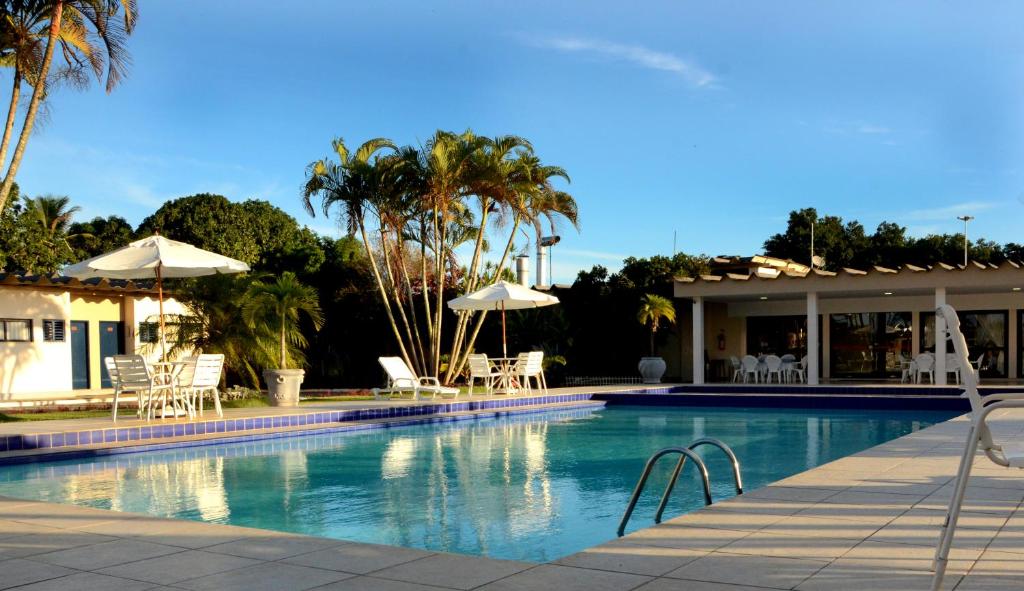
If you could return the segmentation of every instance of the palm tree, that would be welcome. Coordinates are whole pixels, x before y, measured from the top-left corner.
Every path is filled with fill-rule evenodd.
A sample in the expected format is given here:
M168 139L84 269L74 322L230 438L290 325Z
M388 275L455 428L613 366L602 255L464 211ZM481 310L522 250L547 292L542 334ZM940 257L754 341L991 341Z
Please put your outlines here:
M303 315L309 320L315 330L319 330L323 322L317 291L312 287L301 284L293 272L285 272L273 282L267 283L258 280L248 288L246 301L242 309L244 319L249 327L258 330L275 331L277 346L271 347L268 342L263 345L268 349L277 348L279 369L290 369L290 360L301 362L301 351L309 344L298 324Z
M8 51L16 75L1 152L6 156L6 148L13 131L13 122L21 81L25 80L34 87L14 152L0 188L0 212L8 199L41 103L47 95L50 84L50 69L58 46L73 73L88 65L101 80L105 69L107 93L111 91L125 75L130 58L125 47L126 40L133 30L137 14L136 0L5 0L3 34L11 36L11 41L4 39L0 51ZM46 30L46 43L39 53L42 30ZM14 15L18 15L19 25L14 26Z
M667 298L652 294L646 294L641 298L640 307L637 314L637 320L642 324L646 326L650 325L650 355L655 357L655 335L659 328L660 321L665 320L673 324L675 323L676 315L675 309L671 301Z
M82 209L78 206L70 206L70 198L66 196L45 195L25 200L25 214L39 223L49 240L54 241L60 238L65 238L73 216Z
M167 323L175 329L170 333L175 337L171 353L191 354L193 351L225 355L225 367L243 379L250 386L256 389L260 386L258 368L268 366L276 361L262 347L254 347L252 343L264 343L273 340L274 334L265 327L251 327L244 320L242 312L247 300L248 278L231 275L215 275L181 283L176 290L176 296L188 310L187 314L169 316Z

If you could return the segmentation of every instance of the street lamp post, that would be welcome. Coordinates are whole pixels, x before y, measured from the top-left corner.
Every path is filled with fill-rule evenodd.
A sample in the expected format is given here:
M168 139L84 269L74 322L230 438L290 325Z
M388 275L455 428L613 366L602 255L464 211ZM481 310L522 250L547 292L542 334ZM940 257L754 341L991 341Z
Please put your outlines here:
M957 216L957 219L964 222L964 268L966 271L969 262L968 257L969 248L968 233L968 222L974 219L975 216L965 215L963 216Z

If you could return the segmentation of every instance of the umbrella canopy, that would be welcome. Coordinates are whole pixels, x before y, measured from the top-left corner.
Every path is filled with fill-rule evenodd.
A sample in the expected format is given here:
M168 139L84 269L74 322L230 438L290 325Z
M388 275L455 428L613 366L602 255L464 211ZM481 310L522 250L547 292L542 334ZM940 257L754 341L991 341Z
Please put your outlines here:
M500 281L469 294L451 300L447 303L451 309L469 311L502 310L502 334L503 356L507 357L507 345L505 311L537 308L560 303L557 297L541 292L533 290L517 284L504 281Z
M469 294L453 299L448 302L449 307L454 310L511 310L535 308L558 304L559 301L557 297L541 292L533 290L517 284L504 281L500 281Z
M197 277L221 273L235 273L249 271L249 266L243 262L198 248L188 244L171 240L157 235L129 243L124 247L72 265L64 270L64 275L81 279L100 277L116 279L167 278Z
M217 274L237 273L251 270L246 263L204 250L182 242L172 241L157 234L131 243L124 247L72 265L64 269L64 275L80 279L97 277L117 279L134 279L155 278L158 292L160 336L162 358L166 361L166 353L162 281L164 277L175 278L196 277Z

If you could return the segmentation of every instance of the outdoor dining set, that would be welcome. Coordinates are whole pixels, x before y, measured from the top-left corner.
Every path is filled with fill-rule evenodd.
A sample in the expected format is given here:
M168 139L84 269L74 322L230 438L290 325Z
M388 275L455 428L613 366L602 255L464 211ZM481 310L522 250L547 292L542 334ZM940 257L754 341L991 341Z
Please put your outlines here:
M769 354L756 357L752 355L745 355L741 358L730 356L730 363L733 371L732 376L732 382L752 383L804 383L806 379L807 357L803 356L798 362L793 354L787 354L780 356Z
M918 355L912 359L901 358L901 383L910 382L916 384L920 384L926 375L930 383L935 384L936 359L934 353L926 352ZM962 371L960 359L955 353L946 353L945 366L946 373L953 376L956 384L962 383ZM983 367L985 356L983 353L978 359L971 361L971 365L980 372Z
M137 416L146 420L152 420L156 414L160 418L187 416L190 420L203 415L204 397L208 395L212 399L217 416L223 416L218 389L224 364L224 356L220 354L202 354L180 360L165 362L151 362L141 355L116 355L103 359L114 389L112 417L116 423L120 398L126 394L134 394L138 399Z
M544 352L540 351L519 353L516 357L489 358L486 354L471 354L468 358L468 395L472 396L479 380L485 395L502 394L532 393L535 389L543 394L548 391L543 369ZM411 392L413 399L434 398L438 395L456 397L460 394L457 388L445 387L434 377L417 377L401 357L380 357L379 362L387 376L387 387L373 389L374 398L383 399Z

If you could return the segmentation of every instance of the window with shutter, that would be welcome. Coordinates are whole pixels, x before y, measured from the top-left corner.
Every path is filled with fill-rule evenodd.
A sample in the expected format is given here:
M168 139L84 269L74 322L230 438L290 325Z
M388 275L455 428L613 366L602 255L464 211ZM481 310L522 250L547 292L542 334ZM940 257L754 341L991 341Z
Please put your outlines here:
M65 342L65 335L66 325L64 320L56 319L43 319L43 327L44 341L49 342Z
M0 319L0 341L19 342L30 342L32 339L32 321L25 319Z

